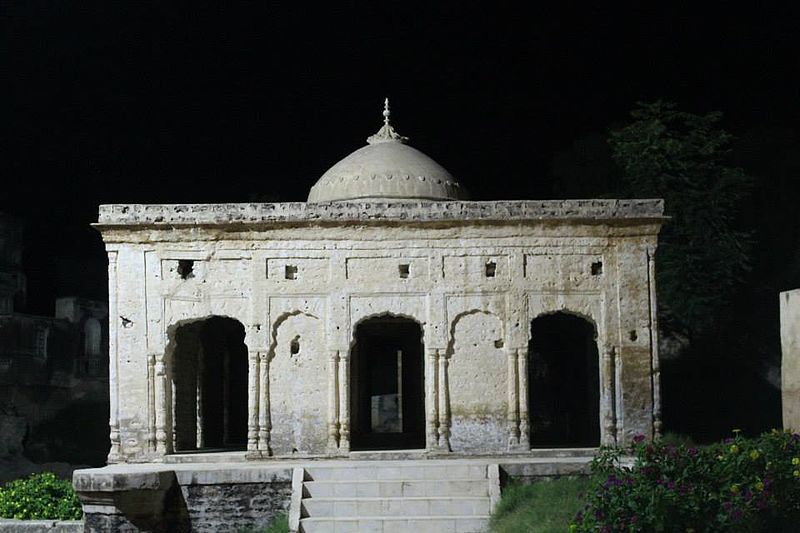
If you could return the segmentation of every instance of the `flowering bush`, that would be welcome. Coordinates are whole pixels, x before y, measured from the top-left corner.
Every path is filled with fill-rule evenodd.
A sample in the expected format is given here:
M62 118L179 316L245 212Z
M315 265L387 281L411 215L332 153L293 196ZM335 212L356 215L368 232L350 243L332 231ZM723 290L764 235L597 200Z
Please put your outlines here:
M34 474L26 478L12 481L0 488L0 517L5 518L24 519L39 519L70 520L83 518L80 502L69 481L59 479L52 473L46 472L39 474Z
M625 532L677 531L695 533L717 531L794 531L800 517L800 435L774 430L757 438L744 438L736 430L733 437L716 444L699 448L682 445L676 446L657 441L649 444L642 436L636 437L630 450L603 448L591 466L595 481L585 496L586 506L575 518L569 531L610 533ZM632 467L621 466L621 458L626 451L636 458Z

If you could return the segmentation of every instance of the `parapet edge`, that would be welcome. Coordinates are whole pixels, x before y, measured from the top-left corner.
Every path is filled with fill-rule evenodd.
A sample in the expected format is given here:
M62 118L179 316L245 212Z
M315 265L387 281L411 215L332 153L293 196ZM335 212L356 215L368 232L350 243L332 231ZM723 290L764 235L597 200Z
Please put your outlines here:
M664 203L662 199L588 199L582 200L469 201L358 201L319 203L291 202L273 203L185 204L109 204L100 206L97 226L212 225L261 223L344 222L385 221L398 222L475 221L570 220L590 220L594 221L627 219L664 220Z

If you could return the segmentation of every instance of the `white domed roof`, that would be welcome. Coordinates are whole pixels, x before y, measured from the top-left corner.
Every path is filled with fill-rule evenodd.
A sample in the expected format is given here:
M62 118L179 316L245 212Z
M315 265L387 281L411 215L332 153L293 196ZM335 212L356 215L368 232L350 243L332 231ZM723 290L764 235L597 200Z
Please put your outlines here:
M451 174L428 156L406 144L407 139L396 132L389 123L388 98L384 110L384 124L378 132L367 139L368 145L357 150L338 162L325 173L310 190L308 202L313 203L365 199L382 200L401 199L454 200L466 198L466 193Z

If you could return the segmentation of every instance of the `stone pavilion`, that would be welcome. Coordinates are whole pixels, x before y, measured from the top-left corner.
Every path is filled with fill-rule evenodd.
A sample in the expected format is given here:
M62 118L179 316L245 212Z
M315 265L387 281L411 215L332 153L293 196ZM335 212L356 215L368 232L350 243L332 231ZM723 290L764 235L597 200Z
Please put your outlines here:
M536 448L596 447L601 444L628 444L635 435L656 436L661 426L654 257L659 229L664 220L662 200L471 201L458 180L393 129L387 104L382 128L361 147L331 167L311 188L307 202L194 205L102 205L97 225L108 251L110 334L110 463L164 462L170 455L234 450L248 460L353 456L354 451L411 450L430 456L524 455Z

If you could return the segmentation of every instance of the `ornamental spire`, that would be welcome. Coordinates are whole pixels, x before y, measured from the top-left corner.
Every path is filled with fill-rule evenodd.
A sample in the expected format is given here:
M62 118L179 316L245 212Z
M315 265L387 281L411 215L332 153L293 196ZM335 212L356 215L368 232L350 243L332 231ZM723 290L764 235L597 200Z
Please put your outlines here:
M396 142L405 143L408 139L408 138L397 133L391 125L390 122L390 110L388 97L386 97L384 103L384 109L382 113L385 122L378 132L367 139L368 144L375 144L385 142Z

